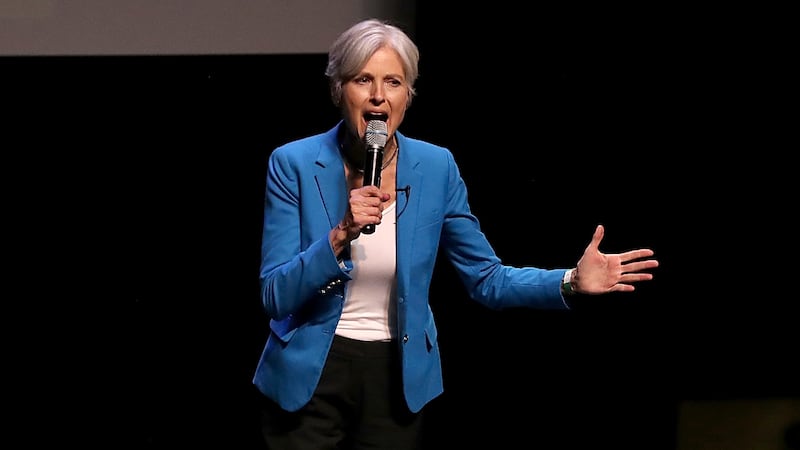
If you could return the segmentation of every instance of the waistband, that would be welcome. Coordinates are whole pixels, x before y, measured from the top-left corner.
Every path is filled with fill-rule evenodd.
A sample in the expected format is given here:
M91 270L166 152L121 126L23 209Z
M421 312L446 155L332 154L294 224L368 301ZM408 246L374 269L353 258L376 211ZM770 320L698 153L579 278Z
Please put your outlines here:
M332 343L331 352L350 357L377 358L386 357L390 357L396 354L397 350L397 340L385 341L366 341L358 340L337 335L335 335Z

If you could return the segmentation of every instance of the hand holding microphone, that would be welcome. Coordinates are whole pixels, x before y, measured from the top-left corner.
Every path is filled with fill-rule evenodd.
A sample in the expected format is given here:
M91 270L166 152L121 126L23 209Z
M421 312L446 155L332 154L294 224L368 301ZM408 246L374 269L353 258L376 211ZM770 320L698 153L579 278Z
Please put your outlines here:
M383 160L383 151L388 139L388 132L386 122L379 120L368 121L364 139L365 143L366 151L363 186L373 185L380 188L381 175ZM365 234L372 234L375 230L375 224L368 224L362 228L361 232Z

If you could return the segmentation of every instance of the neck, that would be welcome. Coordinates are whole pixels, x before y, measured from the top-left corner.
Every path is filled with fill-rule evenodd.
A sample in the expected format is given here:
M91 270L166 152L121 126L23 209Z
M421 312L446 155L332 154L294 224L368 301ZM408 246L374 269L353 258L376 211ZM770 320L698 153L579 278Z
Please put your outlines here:
M364 149L364 143L360 140L354 140L351 138L341 139L339 146L346 163L352 169L360 173L363 173L366 153ZM396 137L392 136L383 150L383 154L381 170L384 170L392 164L397 155L398 149Z

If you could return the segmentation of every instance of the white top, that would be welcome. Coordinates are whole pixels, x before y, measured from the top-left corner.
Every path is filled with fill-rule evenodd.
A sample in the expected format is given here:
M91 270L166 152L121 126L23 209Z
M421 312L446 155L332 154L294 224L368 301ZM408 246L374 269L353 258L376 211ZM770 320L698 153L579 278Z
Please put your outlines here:
M377 225L373 234L362 234L350 243L350 252L354 267L351 273L352 280L346 285L345 294L344 309L336 330L336 334L353 339L368 341L380 341L392 339L394 332L394 302L396 282L396 201L383 210L381 225Z

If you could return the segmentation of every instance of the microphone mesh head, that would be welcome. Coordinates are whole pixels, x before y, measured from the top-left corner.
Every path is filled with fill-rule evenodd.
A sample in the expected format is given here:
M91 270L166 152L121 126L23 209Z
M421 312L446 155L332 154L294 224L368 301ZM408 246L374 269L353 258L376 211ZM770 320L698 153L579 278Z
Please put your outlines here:
M365 135L365 141L368 147L385 147L388 139L388 131L386 123L380 120L370 120L367 124Z

